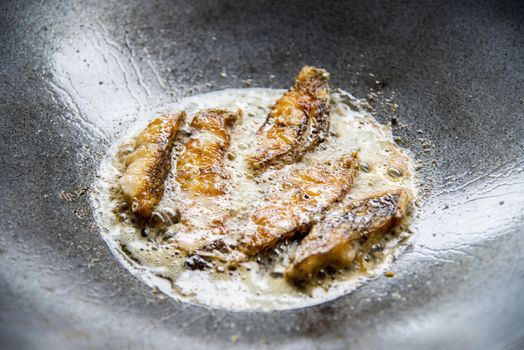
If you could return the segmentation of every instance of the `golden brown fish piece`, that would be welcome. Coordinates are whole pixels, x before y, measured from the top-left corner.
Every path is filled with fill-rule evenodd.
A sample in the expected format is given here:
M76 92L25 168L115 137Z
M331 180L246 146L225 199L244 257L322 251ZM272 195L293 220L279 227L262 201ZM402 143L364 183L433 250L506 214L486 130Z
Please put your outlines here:
M294 171L280 186L281 187L261 204L252 209L247 227L248 232L244 234L240 244L241 250L248 255L253 255L268 248L273 247L279 240L290 238L296 233L304 230L310 225L317 215L336 201L351 187L357 171L356 151L355 153L345 155L333 162L316 163Z
M309 66L305 66L298 75L294 86L287 91L273 106L264 123L258 131L256 136L257 148L254 154L249 157L248 162L254 170L262 170L269 166L277 164L282 165L292 163L302 156L305 152L312 149L325 138L329 128L329 119L330 99L328 83L329 73L325 70Z
M120 178L119 183L122 189L126 201L131 207L133 213L142 218L146 219L150 217L152 212L163 196L164 188L164 182L171 168L171 154L177 130L179 126L185 118L185 111L174 115L164 115L152 121L137 137L134 144L134 150L126 157L125 161L126 169L124 175Z
M293 281L302 281L311 278L317 271L326 266L347 267L351 265L365 240L376 240L389 231L405 217L410 196L405 190L401 189L382 193L360 200L351 203L347 206L342 208L336 208L328 213L325 218L314 226L306 237L302 240L291 258L292 264L286 269L286 278Z
M224 156L230 144L230 129L234 123L240 116L238 113L234 114L226 110L216 109L210 109L199 113L192 119L191 126L194 133L186 144L177 161L177 175L176 179L183 191L196 195L215 196L225 194L225 180L227 176L224 171Z

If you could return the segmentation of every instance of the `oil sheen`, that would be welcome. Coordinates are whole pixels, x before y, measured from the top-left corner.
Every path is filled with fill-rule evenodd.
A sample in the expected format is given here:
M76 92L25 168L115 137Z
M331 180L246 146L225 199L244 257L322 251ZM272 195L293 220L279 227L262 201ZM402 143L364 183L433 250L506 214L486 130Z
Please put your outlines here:
M348 196L352 199L359 199L375 193L398 188L405 188L416 198L415 182L411 156L393 141L389 126L379 124L370 113L367 104L340 90L332 93L329 137L312 152L307 153L300 161L277 170L270 170L256 177L247 166L246 157L254 151L255 133L264 121L271 107L284 91L275 89L250 88L226 90L184 98L180 102L164 107L163 112L186 111L188 117L173 151L171 172L166 182L164 195L154 214L157 224L149 227L139 226L130 219L118 187L118 180L124 170L121 155L130 149L133 139L156 115L144 116L128 129L128 134L113 145L102 163L91 197L96 217L101 229L102 235L114 254L129 271L147 284L178 300L210 307L237 310L263 310L290 309L321 303L348 293L370 278L384 270L394 254L398 254L404 240L409 236L407 228L410 218L394 232L385 236L380 253L369 255L373 268L364 273L355 267L322 276L305 287L299 288L288 283L282 275L290 251L296 246L296 242L287 242L279 245L274 254L249 260L230 270L228 264L219 262L237 259L235 252L220 256L207 257L210 262L196 269L188 268L186 252L198 249L212 242L218 234L226 244L235 242L244 229L248 229L245 218L250 208L270 193L272 188L294 169L303 167L312 162L334 159L353 150L359 150L360 171ZM231 144L225 159L225 168L228 179L228 190L225 195L211 198L193 198L183 193L176 181L176 159L186 138L185 133L192 118L199 111L208 108L222 108L241 112L242 117L232 131ZM227 236L209 230L209 224L214 218L229 217ZM188 225L174 220L180 215Z

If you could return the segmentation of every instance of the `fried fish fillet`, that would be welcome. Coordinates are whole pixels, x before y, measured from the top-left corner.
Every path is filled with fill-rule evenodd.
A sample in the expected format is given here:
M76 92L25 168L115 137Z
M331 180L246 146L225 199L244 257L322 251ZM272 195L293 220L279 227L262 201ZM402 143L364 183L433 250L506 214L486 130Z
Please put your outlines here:
M329 73L325 70L305 65L299 73L294 86L287 91L273 106L264 123L258 131L256 137L257 150L248 158L248 162L254 170L261 170L272 165L278 164L282 165L292 163L302 156L305 152L312 149L326 137L329 127L330 98L328 85Z
M164 182L171 168L171 153L176 134L178 128L185 118L185 111L174 115L164 115L152 121L138 136L135 141L134 150L126 157L125 161L126 169L124 175L120 178L119 183L122 189L126 201L131 207L132 211L138 216L144 219L149 218L154 208L160 201L163 195L164 189Z
M342 209L338 208L329 212L324 219L312 227L311 231L300 243L291 259L292 263L286 270L286 279L294 281L302 281L311 278L317 271L326 266L347 267L351 265L360 249L364 239L373 240L381 237L395 226L405 217L410 196L405 190L400 189L382 193L360 200L351 203Z
M342 156L334 162L315 163L304 168L296 170L281 184L279 189L269 197L261 204L252 209L247 227L247 231L243 236L239 244L242 251L248 255L253 255L268 248L272 247L280 240L292 237L296 233L301 231L308 227L314 219L318 215L326 208L339 199L352 186L357 170L356 152Z
M224 156L230 144L230 130L236 120L240 117L239 113L234 114L226 110L218 109L211 109L201 112L192 119L191 126L194 133L186 144L177 161L177 175L176 180L180 185L182 190L193 195L216 196L224 194L226 185L224 180L228 178L224 171Z

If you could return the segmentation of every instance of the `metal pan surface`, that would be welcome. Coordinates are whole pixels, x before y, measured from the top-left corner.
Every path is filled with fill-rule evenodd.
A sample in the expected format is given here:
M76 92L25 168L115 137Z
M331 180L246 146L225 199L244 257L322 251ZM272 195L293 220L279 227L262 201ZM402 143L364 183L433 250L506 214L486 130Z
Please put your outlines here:
M359 349L520 349L524 347L524 9L520 1L306 1L287 2L277 1L68 1L28 1L2 1L0 8L0 344L7 349L95 348L116 349L214 348ZM427 194L407 250L395 263L396 278L376 278L347 296L316 306L291 311L240 313L188 305L154 293L119 265L98 233L87 195L107 148L137 116L188 95L249 85L284 89L303 64L319 65L331 71L334 84L364 99L373 88L400 105L396 115L403 126L393 130L424 165L421 174ZM386 123L391 114L379 113L379 120Z

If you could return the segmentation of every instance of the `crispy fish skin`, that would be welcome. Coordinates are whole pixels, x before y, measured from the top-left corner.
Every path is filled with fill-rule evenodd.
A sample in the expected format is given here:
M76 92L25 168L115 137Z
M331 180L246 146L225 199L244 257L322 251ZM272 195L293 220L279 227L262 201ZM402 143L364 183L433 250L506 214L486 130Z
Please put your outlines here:
M163 196L164 188L164 182L171 168L171 153L178 128L186 116L185 111L174 115L164 115L152 121L137 137L135 141L134 150L126 157L125 161L126 169L124 175L120 178L119 183L122 189L126 201L131 207L132 212L145 220L151 216L152 212Z
M230 130L236 120L240 118L240 113L235 114L226 110L218 109L210 109L201 112L193 118L191 124L194 134L186 144L177 161L177 175L176 180L180 185L182 190L188 193L195 195L216 196L225 194L225 185L224 180L228 178L224 170L224 156L230 144Z
M289 238L308 227L316 216L344 195L348 189L352 186L354 178L357 172L357 153L343 155L336 162L315 163L304 168L296 170L281 184L280 188L261 205L255 207L251 212L249 220L251 229L246 232L239 244L241 250L248 255L253 255L272 247L280 240Z
M405 190L399 189L378 194L351 203L341 210L334 210L329 212L324 219L315 225L310 232L300 243L291 259L292 263L287 269L285 275L288 280L298 282L310 279L320 269L327 266L347 267L352 264L360 248L363 239L379 238L389 231L405 217L410 196Z
M325 70L309 66L304 66L298 75L294 86L287 91L273 106L264 123L258 131L256 136L257 148L254 154L248 158L248 162L254 170L261 170L273 165L282 165L292 163L302 156L305 152L311 150L326 137L329 127L330 96L328 83L329 73Z

